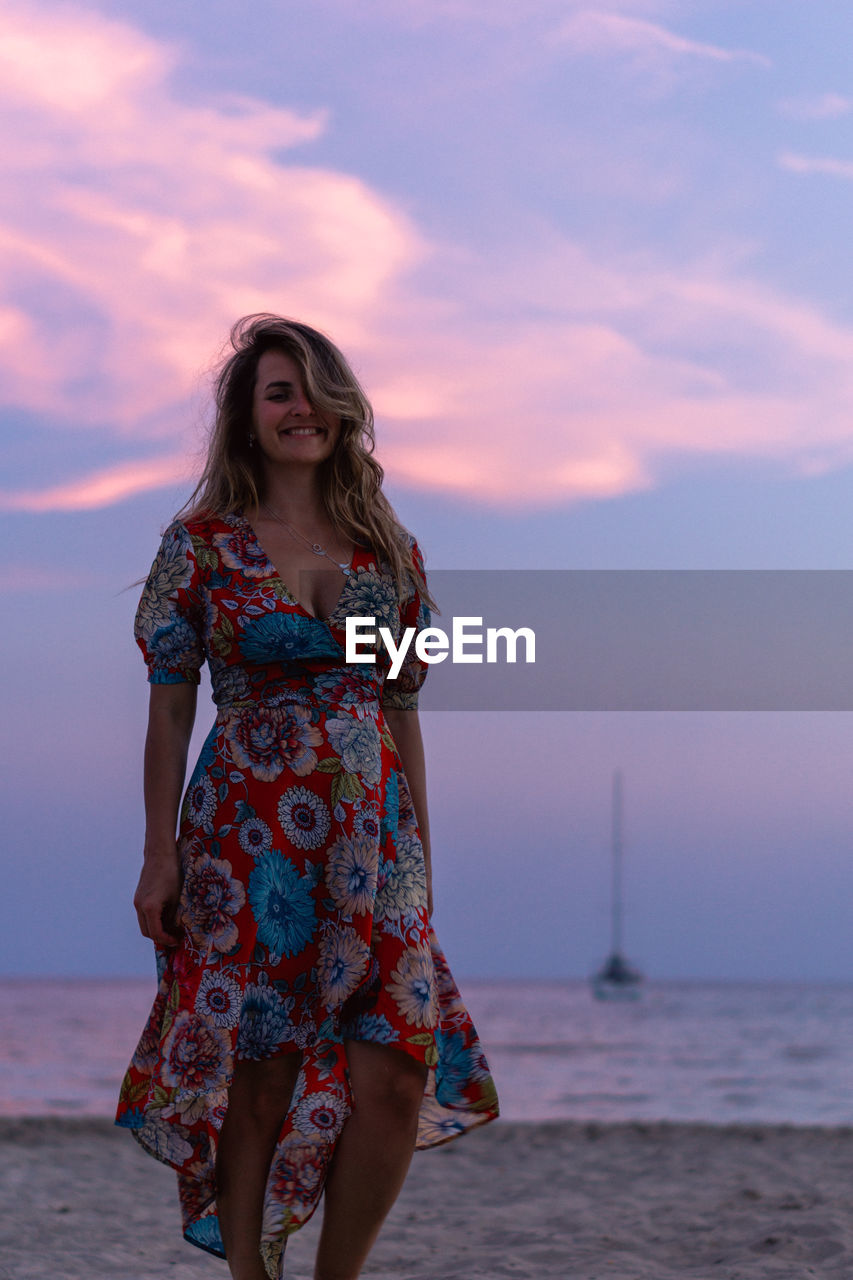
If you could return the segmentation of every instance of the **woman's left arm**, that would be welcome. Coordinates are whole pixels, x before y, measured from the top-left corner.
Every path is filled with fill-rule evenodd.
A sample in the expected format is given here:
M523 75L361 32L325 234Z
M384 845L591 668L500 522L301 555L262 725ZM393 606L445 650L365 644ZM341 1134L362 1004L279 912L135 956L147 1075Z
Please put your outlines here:
M427 908L431 918L433 911L433 900L429 825L424 747L417 710L385 707L384 714L399 754L410 792L423 846L426 872L427 894Z

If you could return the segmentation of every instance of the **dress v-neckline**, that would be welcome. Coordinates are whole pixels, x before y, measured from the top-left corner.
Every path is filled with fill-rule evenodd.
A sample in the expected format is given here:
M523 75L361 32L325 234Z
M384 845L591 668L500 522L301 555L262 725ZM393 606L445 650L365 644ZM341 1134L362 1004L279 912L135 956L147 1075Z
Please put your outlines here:
M346 573L341 569L344 579L341 591L331 612L324 618L311 612L297 597L287 584L260 541L254 527L242 510L233 513L249 535L271 572L271 576L277 579L289 601L307 617L324 625L328 625L337 614L356 568L356 562L360 549L359 545L355 543L355 549Z

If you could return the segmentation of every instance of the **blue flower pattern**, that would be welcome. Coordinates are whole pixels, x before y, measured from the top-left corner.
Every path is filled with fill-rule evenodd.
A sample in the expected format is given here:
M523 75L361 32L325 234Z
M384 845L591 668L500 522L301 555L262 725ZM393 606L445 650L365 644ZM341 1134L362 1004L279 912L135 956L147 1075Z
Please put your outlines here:
M239 644L241 653L248 662L302 662L324 660L342 663L344 652L325 622L295 614L272 613L257 619L251 619L243 629Z
M312 895L313 882L310 876L301 876L293 863L274 849L258 858L249 878L248 896L257 924L257 939L274 954L281 956L291 956L302 950L313 938L317 923Z

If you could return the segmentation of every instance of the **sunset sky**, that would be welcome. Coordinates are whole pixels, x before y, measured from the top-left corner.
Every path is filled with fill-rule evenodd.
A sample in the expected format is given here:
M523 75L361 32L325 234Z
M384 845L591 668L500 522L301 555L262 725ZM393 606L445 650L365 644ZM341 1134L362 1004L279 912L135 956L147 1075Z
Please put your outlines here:
M350 356L373 400L388 493L436 569L850 569L853 500L853 70L853 8L824 0L612 0L314 0L309 4L113 0L79 5L8 0L0 12L0 113L4 135L0 246L0 414L7 663L3 692L6 890L0 899L0 972L145 974L151 961L129 906L141 848L141 752L148 686L130 631L137 595L164 526L188 494L203 445L210 371L237 316L262 309L297 317L328 331ZM853 978L852 719L845 713L434 713L425 714L437 878L436 925L456 972L486 976L585 975L606 951L610 773L625 772L630 955L654 977ZM201 699L199 729L213 718Z

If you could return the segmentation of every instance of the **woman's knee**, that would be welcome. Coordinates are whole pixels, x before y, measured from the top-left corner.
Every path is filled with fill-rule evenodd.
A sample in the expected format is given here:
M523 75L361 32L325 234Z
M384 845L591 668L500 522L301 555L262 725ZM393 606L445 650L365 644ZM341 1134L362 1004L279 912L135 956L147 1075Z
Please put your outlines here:
M262 1061L241 1060L237 1063L229 1092L229 1110L257 1123L266 1123L283 1120L290 1105L299 1071L300 1054L294 1053Z
M422 1101L427 1077L427 1067L402 1051L382 1046L358 1043L347 1045L351 1085L355 1107L381 1113L390 1121L410 1121L417 1115Z

